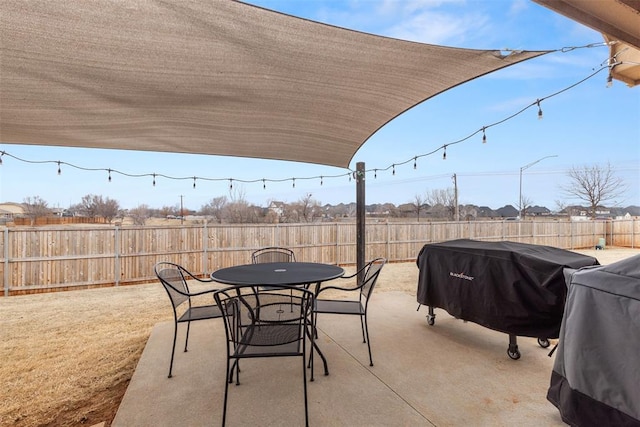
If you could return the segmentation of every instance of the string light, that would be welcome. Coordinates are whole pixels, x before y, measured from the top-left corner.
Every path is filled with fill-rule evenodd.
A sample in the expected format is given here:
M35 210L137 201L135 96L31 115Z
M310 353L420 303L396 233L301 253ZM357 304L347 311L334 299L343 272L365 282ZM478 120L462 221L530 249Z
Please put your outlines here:
M266 189L266 182L264 178L262 179L263 185L263 189Z
M377 179L377 169L374 169L374 179Z
M610 84L612 80L611 69L613 68L610 60L606 65L602 66L591 74L581 80L550 95L537 99L532 103L513 114L497 122L484 126L477 131L459 140L447 143L429 152L414 156L403 162L396 162L385 168L376 168L372 169L376 179L378 170L384 171L391 169L394 176L396 166L404 165L412 161L414 169L417 169L417 158L426 157L434 154L441 149L444 151L442 157L445 161L447 156L446 150L448 146L461 143L469 139L480 131L483 133L482 142L486 144L486 129L503 123L521 114L529 108L534 106L538 107L538 118L541 119L543 115L540 103L546 99L559 95L577 86L593 77L605 69L609 69L609 74L606 81ZM0 151L0 165L2 165L4 156L10 157L23 162L35 164L52 163L57 164L58 170L58 174L61 174L61 167L63 164L73 168L85 171L107 171L108 175L108 182L112 182L112 172L116 173L129 177L153 176L153 186L156 186L156 177L160 176L172 180L176 180L193 179L193 188L196 189L196 180L200 179L208 181L221 181L228 180L229 184L229 189L233 191L233 184L234 178L212 178L195 176L189 177L176 177L158 173L144 174L132 174L123 172L110 168L89 168L76 165L59 160L53 161L49 160L37 161L23 159L13 155L5 151ZM282 179L269 179L265 178L250 180L234 179L243 183L252 183L262 181L264 189L266 189L266 181L277 182L282 182L290 179L295 189L295 179L320 179L320 185L324 184L324 178L337 178L347 175L349 182L351 182L353 171L349 170L349 172L329 176L323 175L312 177L302 177ZM595 45L584 46L589 48ZM622 64L622 62L613 64L616 65Z
M540 101L539 98L536 102L536 103L538 107L538 111L537 116L538 116L538 120L541 120L543 117L543 113L540 105Z
M295 188L295 178L292 178L292 184L293 182L292 187Z

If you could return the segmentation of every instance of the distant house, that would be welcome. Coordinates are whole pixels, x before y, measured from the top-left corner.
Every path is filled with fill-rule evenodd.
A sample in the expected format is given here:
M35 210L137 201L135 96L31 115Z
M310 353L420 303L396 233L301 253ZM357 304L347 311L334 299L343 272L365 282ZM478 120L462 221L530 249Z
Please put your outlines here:
M551 214L551 212L549 209L545 207L541 207L536 205L537 206L529 207L526 211L526 213L531 216L547 216Z
M282 216L285 210L285 203L280 201L271 201L268 207L268 210L272 212L278 217Z
M12 220L17 217L24 215L24 207L22 204L10 202L0 203L0 218L7 220Z

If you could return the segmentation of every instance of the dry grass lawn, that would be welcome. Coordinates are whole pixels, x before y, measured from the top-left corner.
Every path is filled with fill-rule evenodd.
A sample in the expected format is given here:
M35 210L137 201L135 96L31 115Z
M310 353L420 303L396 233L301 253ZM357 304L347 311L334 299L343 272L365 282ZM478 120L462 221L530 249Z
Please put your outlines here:
M0 298L0 330L2 334L2 345L0 349L0 375L3 398L0 410L0 426L63 426L92 425L102 422L108 427L112 421L153 326L158 322L172 319L171 308L165 292L158 283L142 285ZM402 290L413 295L417 287L418 269L414 263L387 264L380 276L377 292ZM601 264L607 264L640 253L640 250L610 248L603 251L578 251L598 258Z

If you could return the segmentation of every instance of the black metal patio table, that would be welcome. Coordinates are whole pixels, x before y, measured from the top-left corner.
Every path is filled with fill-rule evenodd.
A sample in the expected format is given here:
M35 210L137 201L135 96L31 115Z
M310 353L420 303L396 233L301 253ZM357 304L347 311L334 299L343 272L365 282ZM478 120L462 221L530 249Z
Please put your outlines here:
M332 280L343 276L345 272L343 268L335 265L305 262L277 262L273 263L263 263L239 265L220 269L211 273L211 279L220 283L232 285L251 285L271 287L309 286L316 283L316 290L322 282ZM313 339L313 347L314 347L323 361L325 375L328 375L328 365L325 357Z

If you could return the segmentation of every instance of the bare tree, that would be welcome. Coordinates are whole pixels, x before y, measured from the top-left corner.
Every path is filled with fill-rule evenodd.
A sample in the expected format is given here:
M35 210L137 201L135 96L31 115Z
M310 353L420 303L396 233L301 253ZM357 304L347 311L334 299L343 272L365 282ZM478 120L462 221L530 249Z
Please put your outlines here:
M220 196L214 198L208 203L202 206L200 212L201 214L206 216L215 218L218 223L222 223L223 213L225 208L228 202L227 196Z
M467 221L475 220L478 216L478 208L472 205L461 205L463 206L459 206L459 208L460 218L461 218Z
M80 213L85 216L92 218L95 218L97 215L97 205L95 200L97 196L92 194L88 194L83 196L80 202L77 207Z
M166 218L171 215L172 215L176 216L180 214L180 208L179 204L172 206L164 205L159 209L158 213L162 218Z
M117 216L120 209L119 203L115 200L107 197L103 199L100 195L98 204L98 208L97 210L99 215L105 218L106 222L109 223Z
M443 216L449 219L454 219L456 202L455 197L455 192L453 188L448 188L444 189L434 189L426 194L426 201L435 209L438 216Z
M426 207L425 197L417 194L414 197L412 204L416 216L418 222L420 218L420 214Z
M530 208L533 202L530 198L524 195L523 194L520 203L521 201L521 205L519 202L519 209L518 209L521 214L522 219L526 218L528 209Z
M575 166L570 169L567 175L570 181L568 185L561 188L566 195L588 203L590 215L594 219L596 216L597 208L608 202L616 202L615 199L622 196L626 190L626 186L623 180L615 175L612 165L608 163L605 167L597 165L578 167Z
M225 220L230 223L254 223L258 222L259 216L259 208L253 206L246 200L245 193L242 189L234 189L230 191L229 201L224 207L222 215Z
M119 204L116 200L108 198L109 197L104 198L100 195L88 194L83 196L80 203L74 207L81 213L91 218L101 217L105 218L106 222L110 222L115 217L116 217L120 208Z
M313 198L311 193L307 193L304 197L300 198L297 202L286 206L286 216L288 221L293 222L312 222L317 218L321 217L322 213L320 203Z
M129 210L129 216L133 219L134 224L139 225L144 225L146 221L150 214L149 206L145 204L141 204L134 208Z
M39 196L34 196L32 197L27 197L23 199L23 207L25 215L30 219L30 224L34 225L36 218L48 216L51 212L47 202Z

